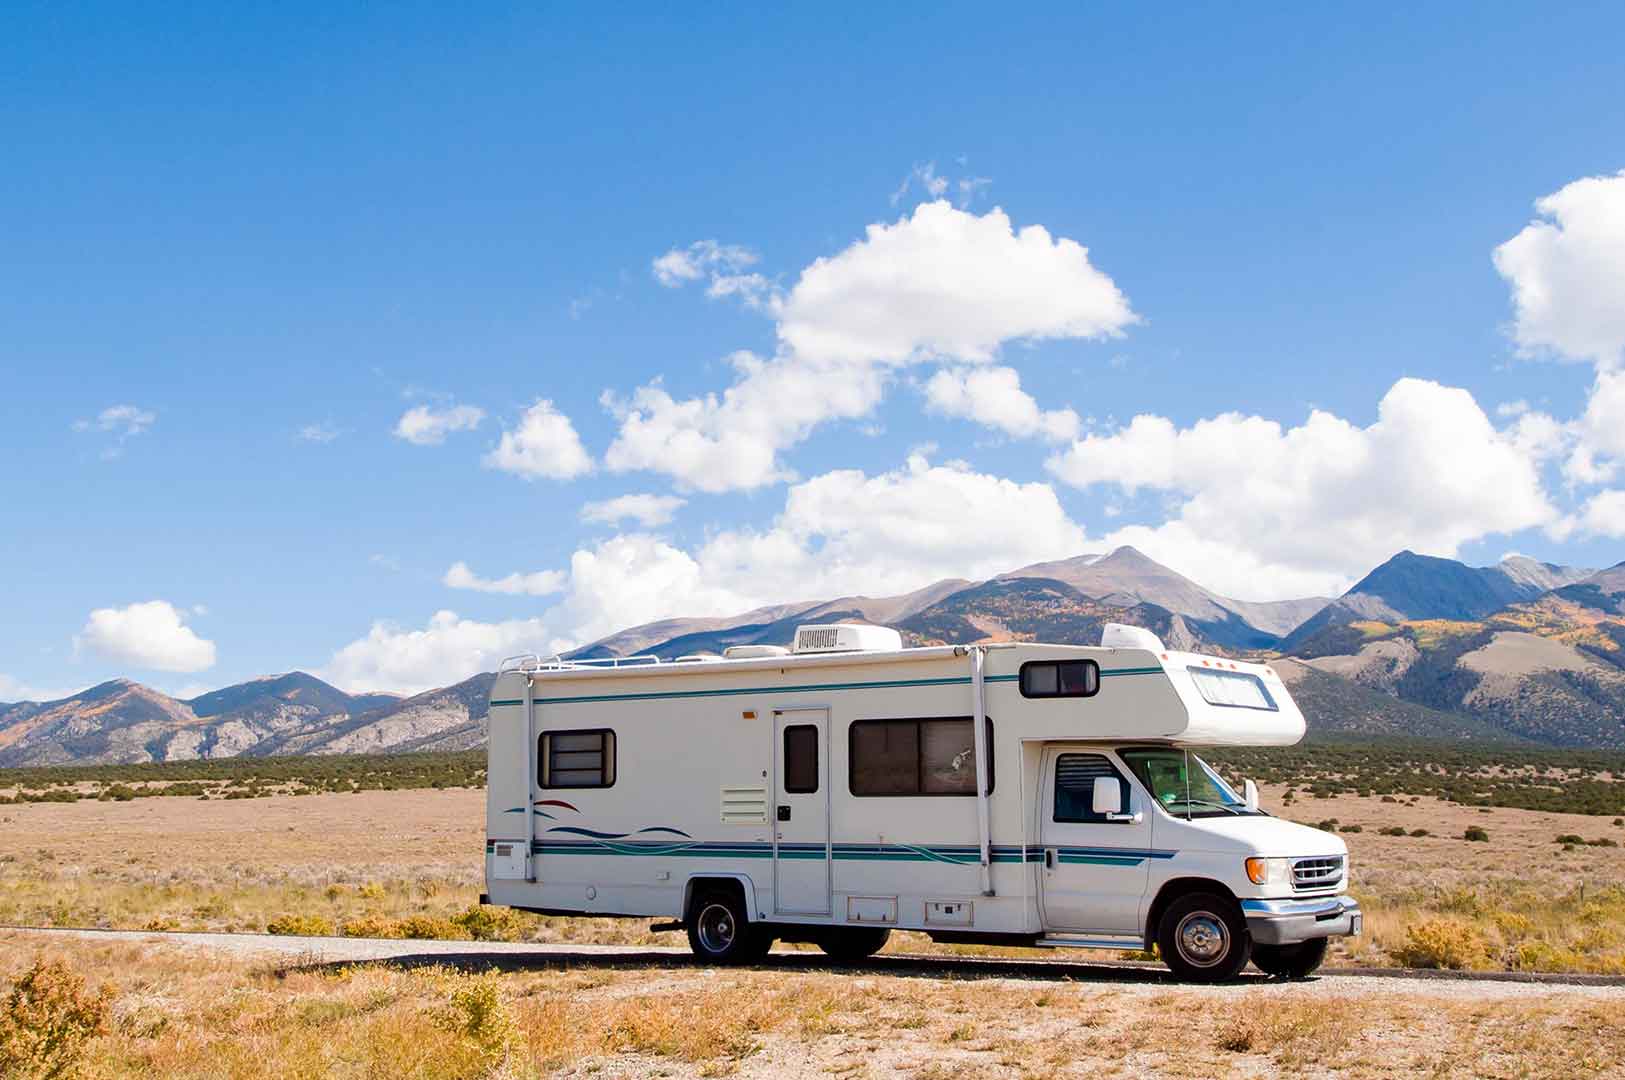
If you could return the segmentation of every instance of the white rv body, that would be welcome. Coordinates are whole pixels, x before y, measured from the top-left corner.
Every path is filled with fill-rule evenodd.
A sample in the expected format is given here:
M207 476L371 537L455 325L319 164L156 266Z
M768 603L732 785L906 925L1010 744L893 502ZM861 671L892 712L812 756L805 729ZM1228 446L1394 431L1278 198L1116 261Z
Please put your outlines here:
M1159 939L1159 918L1176 896L1202 889L1234 899L1252 942L1280 946L1359 931L1359 910L1341 891L1347 880L1346 846L1333 835L1228 806L1222 814L1159 801L1134 765L1153 749L1296 743L1305 721L1279 677L1267 666L1161 649L1154 637L1130 639L1141 648L1018 643L902 649L867 633L813 636L808 643L861 649L660 662L545 663L529 657L505 665L491 690L486 860L487 902L554 914L613 915L689 920L693 940L696 896L736 886L750 924L775 937L821 941L845 927L925 930L947 941L1005 937L1017 943L1142 948ZM1098 667L1088 696L1028 696L1051 677L1050 661ZM1122 798L1099 811L1078 793L1093 773L1116 779ZM1265 885L1250 881L1247 858L1274 860Z

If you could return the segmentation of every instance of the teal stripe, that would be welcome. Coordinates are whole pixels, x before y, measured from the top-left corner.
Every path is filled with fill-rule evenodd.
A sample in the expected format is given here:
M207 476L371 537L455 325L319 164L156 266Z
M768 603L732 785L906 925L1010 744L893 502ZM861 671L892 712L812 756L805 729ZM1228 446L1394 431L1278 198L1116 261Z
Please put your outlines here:
M684 699L771 694L810 693L885 688L903 688L971 684L970 676L925 679L735 688L686 691L655 691L642 693L535 698L536 704L563 704L670 699ZM1162 674L1163 669L1159 667L1102 669L1102 677L1132 675ZM1015 682L1018 675L995 675L985 677L984 682ZM491 701L491 707L523 705L522 699L504 699Z

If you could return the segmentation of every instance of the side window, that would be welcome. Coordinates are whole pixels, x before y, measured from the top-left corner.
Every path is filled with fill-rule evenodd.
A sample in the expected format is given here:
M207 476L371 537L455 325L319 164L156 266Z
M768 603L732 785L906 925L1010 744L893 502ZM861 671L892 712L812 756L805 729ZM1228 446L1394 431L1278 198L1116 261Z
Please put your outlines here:
M1029 661L1021 666L1019 674L1020 691L1025 698L1087 697L1098 694L1100 674L1098 664L1092 660L1068 660L1064 661Z
M783 728L784 792L791 794L816 793L819 789L819 728L815 725L794 725Z
M976 773L972 719L968 717L855 721L849 728L849 790L855 796L975 795ZM986 728L989 792L993 785L993 725L989 718Z
M1094 823L1107 821L1104 815L1095 814L1092 809L1094 780L1098 777L1109 777L1117 780L1121 794L1122 805L1127 809L1130 796L1129 786L1107 757L1097 754L1061 754L1056 761L1055 771L1053 820L1062 823Z
M613 731L606 729L544 732L540 737L539 758L539 786L543 788L591 788L612 786L615 781L615 762L616 738Z

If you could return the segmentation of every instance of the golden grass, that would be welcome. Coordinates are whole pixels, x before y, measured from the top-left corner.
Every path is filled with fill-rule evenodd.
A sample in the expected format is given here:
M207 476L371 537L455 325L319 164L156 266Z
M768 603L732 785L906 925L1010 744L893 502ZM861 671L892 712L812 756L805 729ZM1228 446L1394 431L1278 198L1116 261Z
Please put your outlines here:
M484 804L478 792L410 791L214 802L167 800L0 808L0 923L166 930L324 932L373 937L435 937L593 944L681 944L680 937L650 934L647 921L540 917L478 906ZM1565 851L1557 836L1625 836L1609 819L1523 810L1480 811L1427 798L1390 802L1341 794L1331 799L1300 799L1284 811L1299 820L1336 819L1363 829L1343 836L1352 850L1355 892L1366 911L1366 934L1334 943L1330 965L1457 964L1473 969L1625 973L1625 849L1585 846ZM1033 956L1029 950L983 946L939 946L919 934L898 933L886 951L989 956ZM1435 923L1443 917L1472 926L1472 948L1441 952ZM1468 843L1457 838L1472 824L1489 828L1490 843ZM1429 829L1428 837L1380 835L1384 828ZM1280 807L1280 790L1266 786L1265 805Z
M1405 993L1262 985L1215 991L1130 984L1087 985L774 970L612 969L472 973L443 968L303 965L280 969L188 953L177 947L58 940L42 945L0 935L0 990L40 958L114 981L110 1030L87 1043L81 1074L91 1078L162 1075L168 1077L536 1077L554 1075L801 1075L934 1077L1151 1075L1195 1077L1284 1073L1365 1077L1405 1075L1566 1077L1615 1075L1625 1067L1625 994L1616 991L1492 992L1472 996L1422 983Z

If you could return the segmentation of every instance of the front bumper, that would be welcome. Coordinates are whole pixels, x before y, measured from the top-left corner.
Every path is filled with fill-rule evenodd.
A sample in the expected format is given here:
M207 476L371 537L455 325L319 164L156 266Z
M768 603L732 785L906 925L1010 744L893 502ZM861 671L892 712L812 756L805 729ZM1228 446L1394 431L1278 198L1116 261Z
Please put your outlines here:
M1290 945L1319 938L1358 935L1362 928L1362 913L1356 901L1346 895L1306 899L1261 900L1252 898L1240 902L1253 943L1267 945Z

